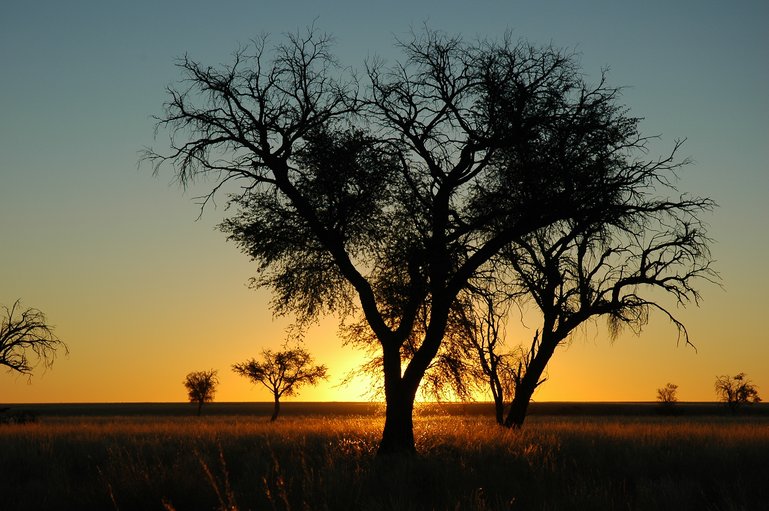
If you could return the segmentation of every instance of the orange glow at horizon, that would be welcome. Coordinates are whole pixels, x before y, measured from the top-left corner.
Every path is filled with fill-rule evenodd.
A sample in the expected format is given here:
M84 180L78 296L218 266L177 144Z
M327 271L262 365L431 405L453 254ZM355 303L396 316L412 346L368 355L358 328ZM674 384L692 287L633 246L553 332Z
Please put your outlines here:
M232 373L230 365L258 355L262 348L279 349L285 341L288 321L271 318L268 310L250 317L242 312L255 305L266 306L264 293L245 290L247 305L234 309L226 307L232 317L222 323L232 325L225 328L216 321L204 321L212 316L193 314L198 320L173 332L158 326L139 325L139 330L149 332L141 342L131 341L138 332L128 329L122 338L115 334L112 342L102 344L101 349L81 352L77 340L89 332L61 330L60 335L70 343L71 355L57 360L52 370L34 375L29 385L25 379L9 374L1 374L5 402L172 402L185 400L181 380L191 370L217 369L220 382L214 401L269 401L273 398L266 389ZM654 401L657 388L670 381L679 385L679 400L684 401L712 401L711 381L700 381L686 369L714 361L688 346L676 346L676 330L663 320L653 320L639 338L629 331L613 342L608 341L601 322L591 324L577 333L569 344L557 349L546 371L547 380L532 397L536 401ZM355 348L342 346L335 318L326 318L306 331L304 344L317 362L329 366L329 379L315 386L303 386L297 396L287 397L284 401L369 401L372 389L381 384L377 376L367 379L358 377L341 386L343 379L366 360L367 355ZM511 319L507 334L510 339L530 339L535 321L528 317L524 326ZM168 361L185 348L184 338L189 339L187 358L170 367ZM110 318L88 325L95 331L107 327ZM223 341L209 342L211 330L218 331ZM481 393L474 397L480 401L490 401L490 393ZM260 333L258 339L241 332L241 328ZM430 401L419 392L417 402ZM703 352L710 345L700 343L697 347ZM162 342L169 338L181 339L176 343ZM238 325L237 317L250 318ZM701 331L695 326L692 333Z

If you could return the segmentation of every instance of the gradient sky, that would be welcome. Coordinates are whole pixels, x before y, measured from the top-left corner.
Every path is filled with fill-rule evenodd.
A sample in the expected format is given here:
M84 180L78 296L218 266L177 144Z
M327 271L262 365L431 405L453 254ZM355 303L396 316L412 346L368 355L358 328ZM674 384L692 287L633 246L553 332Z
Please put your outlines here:
M715 375L744 371L769 394L769 336L765 325L769 286L769 1L675 1L493 1L287 2L265 1L3 1L0 12L0 303L9 305L16 299L44 311L72 352L47 372L38 370L31 380L0 370L0 403L178 401L185 399L182 380L188 371L214 368L220 371L219 401L266 400L268 394L229 371L231 364L258 354L260 348L281 346L289 320L272 318L269 290L253 291L246 286L255 268L214 226L226 215L223 204L206 210L199 221L194 189L184 192L174 185L169 171L154 178L148 166L136 167L142 147L168 148L163 134L153 141L153 114L160 114L167 86L180 77L173 60L184 54L213 65L226 61L237 46L266 31L277 36L312 24L335 35L337 54L343 63L358 67L368 55L394 56L392 38L426 22L433 28L467 36L502 36L506 29L533 42L577 49L589 80L608 66L610 84L628 86L622 98L633 114L644 118L643 133L661 135L660 152L676 138L688 138L682 153L696 162L683 172L680 189L715 199L721 207L709 218L714 254L725 288L703 284L703 306L680 312L698 350L676 344L676 329L657 316L639 338L629 333L610 343L601 322L587 327L552 358L548 380L535 395L535 400L654 400L656 388L675 382L682 400L712 400ZM306 335L307 348L331 369L330 383L300 393L299 400L358 400L364 386L335 386L361 356L338 341L335 318L327 318ZM509 327L511 336L530 339L532 331L517 325Z

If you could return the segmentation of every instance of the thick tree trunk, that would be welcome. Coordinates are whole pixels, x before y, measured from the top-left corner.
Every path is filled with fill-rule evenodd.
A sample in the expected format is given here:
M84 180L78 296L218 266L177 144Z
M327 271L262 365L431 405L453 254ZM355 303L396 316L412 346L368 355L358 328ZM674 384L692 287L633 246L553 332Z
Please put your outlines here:
M431 320L422 343L401 375L400 343L395 341L388 343L383 342L383 366L385 385L386 411L385 425L377 455L399 454L412 455L416 454L412 417L416 392L427 368L439 349L445 330L449 311L448 300L438 300L434 298Z
M279 396L275 395L274 398L274 404L273 413L270 420L272 422L276 421L278 417L280 410L280 405Z
M384 428L378 450L377 455L414 455L416 452L413 428L413 399L408 399L408 396L403 396L398 399L388 399L386 406L386 415Z
M386 410L385 424L377 454L378 456L389 455L412 455L416 453L413 429L413 420L412 415L416 388L412 393L401 376L400 361L400 351L395 345L383 350L383 363L385 386Z
M519 386L512 401L510 409L504 422L504 425L509 428L518 429L522 427L525 420L529 404L535 388L527 388L525 389Z
M198 402L197 411L197 415L200 416L201 414L203 402L201 401Z

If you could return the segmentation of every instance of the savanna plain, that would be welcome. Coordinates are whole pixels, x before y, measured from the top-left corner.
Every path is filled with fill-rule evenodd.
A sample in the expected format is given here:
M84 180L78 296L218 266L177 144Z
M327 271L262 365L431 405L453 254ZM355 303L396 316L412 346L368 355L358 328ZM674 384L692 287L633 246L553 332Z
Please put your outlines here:
M664 411L652 404L607 405L535 403L523 430L498 428L491 417L490 404L422 405L414 417L418 456L409 458L375 456L384 418L379 406L367 404L284 404L284 414L276 423L267 422L270 405L213 403L197 418L189 405L36 405L36 421L20 424L0 424L0 509L152 510L622 510L769 510L769 407L758 404L747 413L732 415L716 404L676 404L677 409Z

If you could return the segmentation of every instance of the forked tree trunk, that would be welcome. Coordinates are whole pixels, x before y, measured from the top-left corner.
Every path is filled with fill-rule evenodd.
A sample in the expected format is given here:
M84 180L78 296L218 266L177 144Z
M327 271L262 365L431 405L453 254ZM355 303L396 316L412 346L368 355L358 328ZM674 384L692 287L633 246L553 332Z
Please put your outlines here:
M445 314L437 313L438 319L432 318L421 346L414 355L401 375L400 343L393 341L383 344L383 367L385 386L386 412L385 424L377 455L415 455L416 451L413 427L413 414L414 402L419 385L430 363L434 358L440 346L445 331L448 314L448 300L441 306L434 297L433 314L443 306Z
M388 350L383 350L383 363L385 386L386 412L385 423L377 454L378 456L389 455L412 455L416 454L415 442L413 430L413 406L416 389L412 392L407 386L401 376L400 361L400 353L398 347L392 347Z
M278 417L280 410L280 404L279 397L278 395L274 395L274 404L273 413L270 420L271 422L275 422Z

